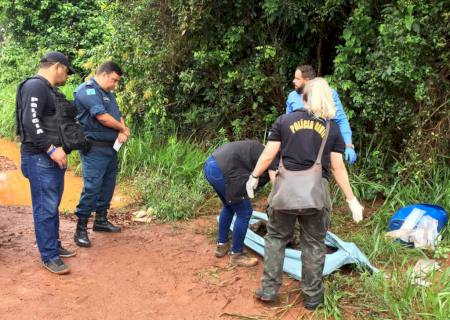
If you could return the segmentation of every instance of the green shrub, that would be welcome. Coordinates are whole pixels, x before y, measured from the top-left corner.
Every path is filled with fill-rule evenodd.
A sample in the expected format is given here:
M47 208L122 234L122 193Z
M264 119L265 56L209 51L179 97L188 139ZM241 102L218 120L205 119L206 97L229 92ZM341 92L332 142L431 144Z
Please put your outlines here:
M148 132L133 137L124 145L120 155L120 169L122 179L132 178L145 206L153 208L158 218L165 220L186 219L194 215L198 206L203 203L209 189L206 181L203 176L202 167L208 153L204 151L193 142L180 140L173 134L168 138Z

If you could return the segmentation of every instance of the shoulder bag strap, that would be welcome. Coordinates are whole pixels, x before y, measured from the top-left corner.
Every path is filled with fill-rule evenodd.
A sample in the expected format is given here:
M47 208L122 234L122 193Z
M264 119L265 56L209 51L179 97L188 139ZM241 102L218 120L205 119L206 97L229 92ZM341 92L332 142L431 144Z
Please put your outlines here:
M321 163L322 156L323 152L329 132L330 123L327 119L326 121L326 130L325 135L322 141L318 155L316 159L315 164L320 165Z

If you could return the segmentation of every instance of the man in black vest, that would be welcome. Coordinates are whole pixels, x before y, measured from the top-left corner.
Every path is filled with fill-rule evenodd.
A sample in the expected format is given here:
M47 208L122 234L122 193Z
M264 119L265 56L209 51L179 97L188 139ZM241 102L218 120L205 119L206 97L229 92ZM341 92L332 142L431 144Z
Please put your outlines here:
M70 272L69 267L62 261L60 257L73 257L75 253L63 248L59 239L59 207L64 187L64 176L67 164L67 156L61 145L57 123L54 118L56 112L55 93L56 88L65 84L69 74L74 73L65 55L59 52L49 52L41 60L37 75L26 80L19 85L16 98L16 115L17 133L21 139L21 168L23 175L30 181L36 240L44 267L55 274L66 274Z

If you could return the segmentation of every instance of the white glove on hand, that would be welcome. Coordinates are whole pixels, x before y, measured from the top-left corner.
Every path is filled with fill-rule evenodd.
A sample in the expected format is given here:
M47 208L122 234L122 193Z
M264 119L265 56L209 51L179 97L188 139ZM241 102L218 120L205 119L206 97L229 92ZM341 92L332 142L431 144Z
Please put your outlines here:
M252 199L254 198L254 191L257 187L258 186L259 178L256 178L251 175L250 176L246 184L246 189L248 197Z
M352 211L352 216L353 220L357 223L363 220L363 212L364 208L359 202L356 197L355 197L350 200L346 200L350 209L351 213Z

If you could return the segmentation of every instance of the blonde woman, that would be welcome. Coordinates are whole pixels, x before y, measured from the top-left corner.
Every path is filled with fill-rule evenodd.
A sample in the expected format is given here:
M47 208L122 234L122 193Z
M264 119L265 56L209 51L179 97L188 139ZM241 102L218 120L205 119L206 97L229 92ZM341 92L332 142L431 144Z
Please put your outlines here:
M265 240L265 267L262 282L262 287L256 291L256 297L263 301L272 301L276 300L278 290L282 283L282 270L286 243L292 238L297 218L300 225L300 244L302 251L302 276L301 287L305 297L304 302L305 308L315 310L324 300L324 292L322 280L322 274L326 255L325 236L329 226L331 205L330 200L328 183L330 168L337 183L344 193L353 215L353 219L357 222L361 221L363 208L353 194L343 160L343 154L345 150L345 144L338 127L334 120L336 109L332 99L332 91L324 78L316 78L308 82L304 89L303 97L305 108L279 117L274 124L270 133L267 144L254 169L247 183L247 190L254 189L258 182L258 178L272 162L276 155L280 150L283 166L289 171L301 171L311 168L318 157L322 139L326 139L321 159L322 172L323 196L325 200L325 207L321 209L275 210L269 218ZM326 122L329 122L328 138L326 138Z

